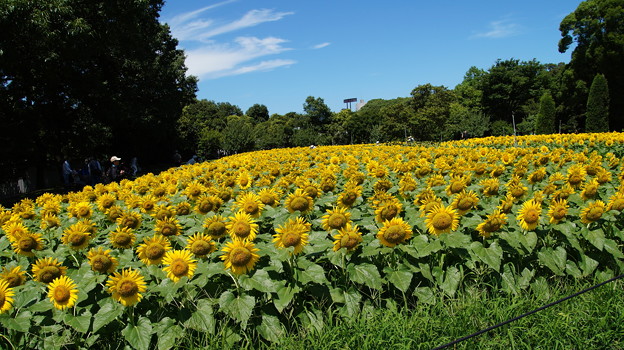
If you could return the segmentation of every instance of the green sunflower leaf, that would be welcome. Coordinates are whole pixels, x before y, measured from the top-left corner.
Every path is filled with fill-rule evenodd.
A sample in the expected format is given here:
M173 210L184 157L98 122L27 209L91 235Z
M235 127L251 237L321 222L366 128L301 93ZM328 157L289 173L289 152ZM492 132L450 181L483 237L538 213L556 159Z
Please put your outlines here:
M152 325L148 318L144 317L139 317L138 321L136 325L129 323L121 332L124 337L129 344L133 347L138 350L148 350L152 336L152 332L153 330Z
M246 328L248 320L251 317L252 311L256 303L255 297L243 294L237 297L231 291L225 291L219 299L220 309L234 319L240 322L243 329Z
M211 303L208 300L202 299L197 302L197 309L186 322L185 325L190 328L202 332L206 332L210 334L214 334L215 332L216 321L215 321L213 308Z
M349 265L347 269L350 279L355 282L363 284L373 289L382 290L382 279L376 266L371 264L365 264L353 265Z
M100 310L94 315L93 324L93 328L92 332L94 333L114 320L123 313L124 307L119 303L110 298L101 301Z
M256 328L261 336L266 339L273 343L278 344L285 334L285 330L280 322L278 317L270 315L262 314L262 323Z

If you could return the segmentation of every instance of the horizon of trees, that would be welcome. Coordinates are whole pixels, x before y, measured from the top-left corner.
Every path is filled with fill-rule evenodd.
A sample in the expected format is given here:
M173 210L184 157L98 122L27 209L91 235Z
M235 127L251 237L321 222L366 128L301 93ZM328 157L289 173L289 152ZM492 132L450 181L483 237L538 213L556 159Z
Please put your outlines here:
M5 131L0 137L4 145L0 154L1 180L16 178L28 168L60 165L59 159L69 156L75 159L114 154L136 155L145 162L168 161L176 149L187 159L195 153L207 159L245 151L281 147L402 141L406 140L439 141L479 136L557 132L582 132L588 130L622 130L624 126L624 14L624 5L618 0L585 0L560 23L561 40L556 44L561 52L572 51L570 63L541 63L536 60L498 59L487 69L470 67L459 84L453 88L426 83L416 86L407 96L388 100L372 99L358 111L331 111L320 97L309 96L303 103L303 113L270 114L267 107L258 102L245 112L230 103L196 99L197 78L186 74L183 52L167 26L157 21L164 0L101 0L90 2L55 0L37 1L14 0L0 5L0 118ZM600 84L590 93L595 77L599 76ZM590 128L585 124L591 114Z

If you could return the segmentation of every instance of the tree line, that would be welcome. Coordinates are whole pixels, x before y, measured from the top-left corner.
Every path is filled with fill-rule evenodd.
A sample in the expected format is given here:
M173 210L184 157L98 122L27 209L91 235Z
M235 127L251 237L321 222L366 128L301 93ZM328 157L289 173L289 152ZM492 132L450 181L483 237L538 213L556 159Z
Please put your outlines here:
M197 154L206 159L249 150L299 146L401 141L408 140L437 141L491 135L622 130L624 126L624 10L622 0L586 0L561 21L559 52L572 51L570 63L542 63L535 60L499 59L488 68L470 67L459 85L452 88L427 84L417 85L407 96L389 100L373 99L356 112L346 109L333 113L321 97L308 96L303 105L303 113L270 114L266 106L259 103L244 111L230 103L196 99L197 77L187 76L183 53L167 25L158 21L163 0L96 0L87 2L76 0L10 0L0 2L0 121L2 126L0 156L1 180L15 178L27 168L42 169L68 156L78 159L91 156L119 154L137 156L146 163L169 160L176 149L186 157Z

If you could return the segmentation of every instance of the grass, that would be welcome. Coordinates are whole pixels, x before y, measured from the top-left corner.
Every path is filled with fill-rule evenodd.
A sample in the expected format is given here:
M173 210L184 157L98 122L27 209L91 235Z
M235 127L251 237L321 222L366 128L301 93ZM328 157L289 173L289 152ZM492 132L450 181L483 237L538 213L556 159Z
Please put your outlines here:
M358 317L348 320L325 314L326 324L320 331L304 327L301 323L277 344L258 342L258 336L243 338L236 344L236 348L305 350L318 349L431 349L530 311L591 286L590 282L569 284L559 282L527 291L525 295L514 296L489 293L475 286L466 288L453 299L437 296L435 303L427 305L419 304L408 310L385 309L365 307ZM544 310L458 344L448 349L624 349L624 284L619 280ZM204 335L184 339L180 347L185 349L226 348L232 346L226 334Z

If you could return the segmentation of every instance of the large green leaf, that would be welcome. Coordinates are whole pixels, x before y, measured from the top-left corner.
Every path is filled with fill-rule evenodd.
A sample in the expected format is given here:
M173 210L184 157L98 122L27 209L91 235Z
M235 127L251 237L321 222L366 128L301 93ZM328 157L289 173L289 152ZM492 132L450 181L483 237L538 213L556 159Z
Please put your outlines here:
M435 276L439 276L438 280L438 284L440 288L448 295L452 297L454 296L457 290L463 276L463 272L454 266L449 266L443 274L436 271L441 268L435 266L433 274ZM442 275L444 277L442 280Z
M201 332L205 332L210 334L214 334L216 325L213 308L211 302L205 299L198 300L196 312L195 310L191 316L186 322L186 326L190 328Z
M563 247L558 247L554 250L549 247L544 247L538 254L538 258L541 263L546 266L557 275L563 276L566 265L567 253Z
M604 249L614 257L618 259L623 259L624 255L620 250L618 246L617 242L611 239L605 239L604 242Z
M230 291L225 291L219 299L220 309L234 319L240 322L242 328L246 328L247 323L251 315L256 302L254 297L249 295L243 294L237 297Z
M509 293L516 295L520 294L521 291L517 284L515 274L512 263L506 263L503 268L503 272L501 275L501 285L502 289Z
M347 269L349 276L351 280L357 283L361 283L373 289L382 290L382 279L376 266L372 264L367 264L365 263L356 265L355 264L349 265Z
M460 232L453 232L448 234L440 236L440 240L448 247L453 248L462 248L466 249L470 244L472 242L472 238L468 235L466 235Z
M352 288L345 292L344 291L345 304L340 310L340 314L348 318L353 318L359 313L360 309L360 302L362 298L361 294L356 290Z
M172 349L176 344L177 339L183 336L184 332L183 328L175 323L175 320L168 317L165 317L156 324L154 324L154 328L153 332L157 337L157 345L159 350Z
M130 323L122 330L122 334L128 343L134 348L138 350L148 350L152 336L153 327L151 323L148 318L144 317L139 317L138 321L135 325Z
M101 328L105 326L114 320L123 313L124 308L121 304L116 302L110 298L108 298L100 302L101 303L99 311L94 315L93 320L93 328L92 332L97 332Z
M496 242L492 242L488 248L485 248L481 242L474 241L470 245L470 249L478 258L489 266L493 269L498 272L499 271L503 255L503 250Z
M435 301L436 302L434 293L430 287L418 287L414 289L413 295L417 296L419 301L423 303L430 304L435 304Z
M64 319L64 323L70 326L80 333L85 333L89 330L91 322L92 316L91 318L91 314L87 309L79 316L74 316L71 314L66 314Z
M256 328L261 336L266 339L273 343L277 344L283 339L285 332L284 328L280 322L278 317L270 315L262 314L262 323Z
M329 283L325 275L325 271L320 265L314 264L309 264L299 271L299 276L298 278L300 283L305 284L310 283L308 282L313 282L321 284L327 284Z
M8 329L12 329L22 333L26 333L30 330L32 314L30 311L24 311L13 317L9 316L8 314L4 314L0 315L0 323Z
M602 251L604 247L605 242L605 238L604 231L600 228L592 230L583 230L583 235L585 239L586 239L594 246L599 250Z
M269 274L265 270L261 269L255 271L254 275L250 277L247 275L241 275L239 278L239 282L242 287L247 290L255 289L261 292L270 293L276 292L279 285L277 282L270 278Z
M442 249L442 245L439 239L434 239L431 241L429 241L429 236L421 234L413 237L411 241L411 245L417 250L417 257L425 257L430 255Z
M384 271L386 279L391 283L397 288L403 292L406 292L410 285L414 274L405 268L400 268L396 270L386 267Z

